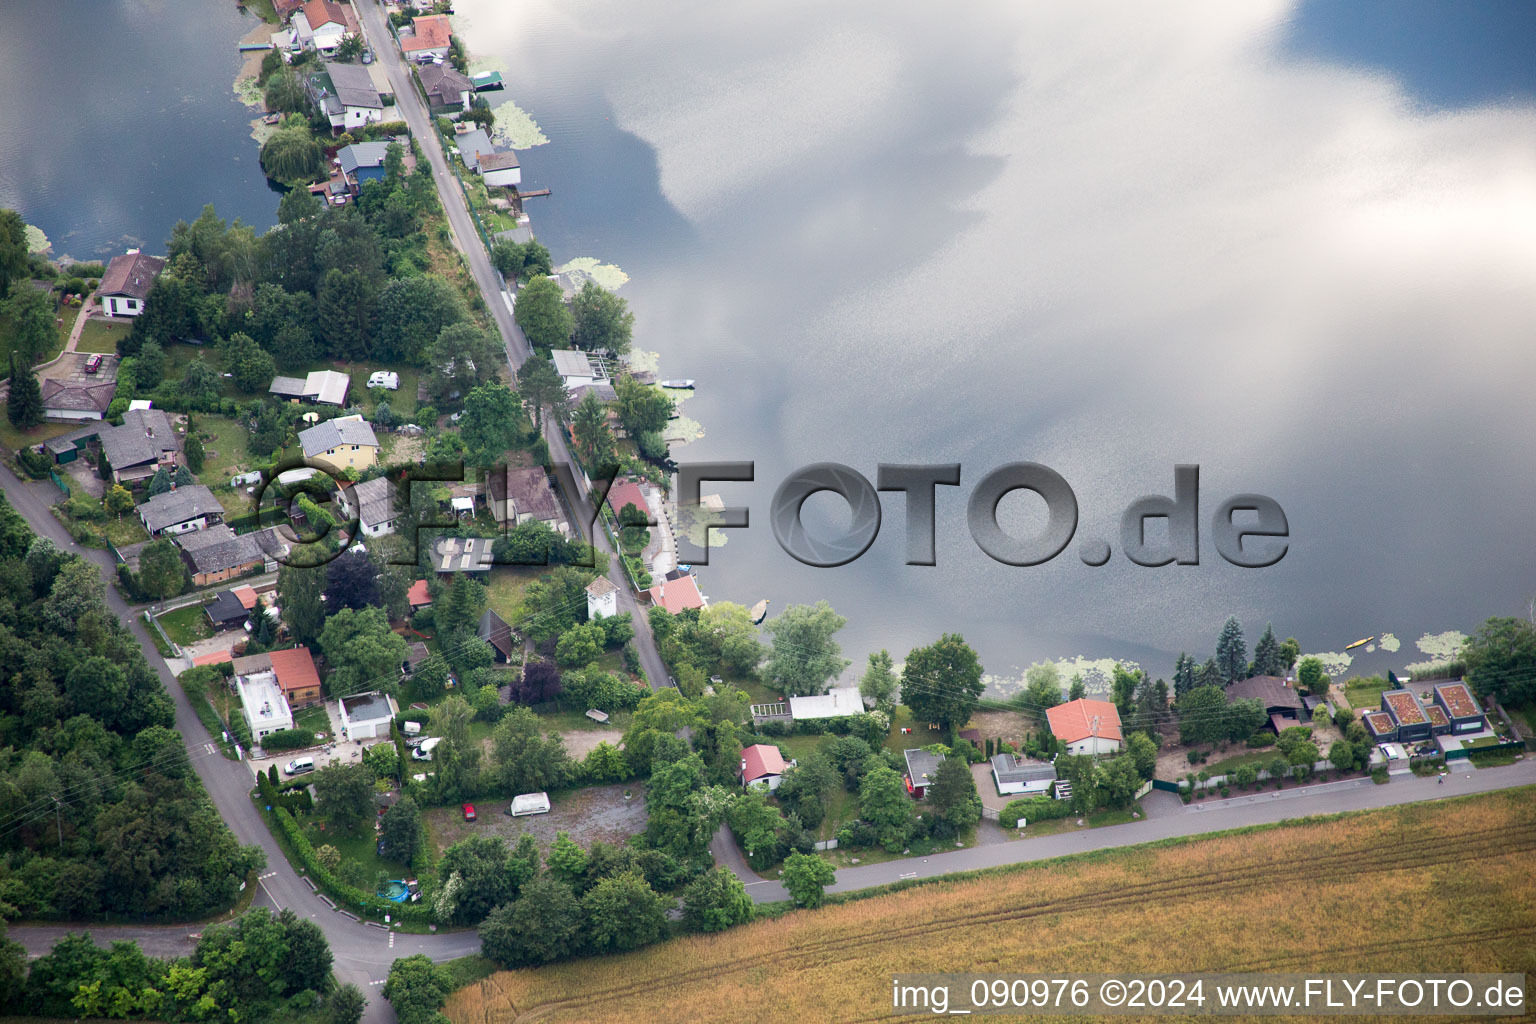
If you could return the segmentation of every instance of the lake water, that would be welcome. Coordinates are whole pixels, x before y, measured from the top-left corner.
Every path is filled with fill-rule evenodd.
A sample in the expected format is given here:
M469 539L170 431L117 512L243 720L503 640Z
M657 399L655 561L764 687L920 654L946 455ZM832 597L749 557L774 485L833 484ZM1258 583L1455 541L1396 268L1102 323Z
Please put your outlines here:
M840 639L857 667L871 648L903 653L947 630L964 633L996 679L1016 678L1031 661L1071 656L1129 658L1165 673L1180 648L1208 655L1224 617L1236 613L1253 641L1267 620L1317 653L1387 631L1402 649L1361 656L1356 669L1420 661L1417 637L1519 610L1536 589L1530 534L1536 471L1529 412L1536 329L1536 114L1530 9L1518 4L1411 6L1218 4L1128 12L1124 6L937 5L458 0L457 28L551 141L521 152L525 188L553 188L528 208L557 261L590 255L624 269L640 347L661 352L663 375L699 379L686 411L707 430L679 459L755 461L757 482L712 487L754 516L699 572L712 598L785 605L825 597L850 620ZM206 202L264 228L275 210L231 86L246 21L226 3L31 3L7 5L0 42L0 194L72 256L104 255L140 241L154 248ZM939 489L936 567L905 566L901 496L887 495L881 536L859 561L833 570L804 567L780 550L767 521L773 490L794 468L821 461L845 462L874 480L878 463L961 462L962 486ZM1049 565L1017 569L989 560L968 537L963 514L972 485L1001 463L1044 462L1069 480L1081 509L1076 540ZM1132 566L1119 551L1118 515L1137 496L1171 491L1175 463L1201 465L1201 565ZM1272 569L1236 569L1215 555L1208 519L1221 499L1243 491L1273 496L1290 518L1291 552ZM999 507L1002 523L1022 534L1039 528L1043 510L1017 494ZM807 503L807 522L825 533L847 518L824 495ZM1102 537L1116 548L1107 566L1085 566L1078 545Z

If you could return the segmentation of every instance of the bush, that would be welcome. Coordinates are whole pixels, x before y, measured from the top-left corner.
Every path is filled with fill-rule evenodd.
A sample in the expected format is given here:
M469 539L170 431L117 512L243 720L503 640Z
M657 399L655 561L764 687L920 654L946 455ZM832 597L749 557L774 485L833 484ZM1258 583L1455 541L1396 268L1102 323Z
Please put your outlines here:
M1046 796L1037 795L1012 801L1000 812L999 823L1003 828L1017 828L1019 820L1033 821L1050 820L1068 817L1072 813L1070 800L1056 800Z
M781 719L770 719L760 724L757 729L762 735L773 737L782 737L791 734L791 723Z
M1225 798L1229 796L1229 788L1227 785L1223 784L1220 788L1219 792L1221 797Z
M1192 800L1192 796L1187 790L1180 793L1181 802L1188 805Z
M1246 741L1246 745L1250 748L1261 748L1272 746L1275 741L1275 735L1265 730L1260 730L1250 735Z
M1386 784L1389 780L1387 770L1385 766L1379 766L1371 770L1371 777L1374 783L1379 784Z
M288 729L273 732L264 737L261 746L268 751L281 751L294 750L313 745L313 736L308 731L299 729Z

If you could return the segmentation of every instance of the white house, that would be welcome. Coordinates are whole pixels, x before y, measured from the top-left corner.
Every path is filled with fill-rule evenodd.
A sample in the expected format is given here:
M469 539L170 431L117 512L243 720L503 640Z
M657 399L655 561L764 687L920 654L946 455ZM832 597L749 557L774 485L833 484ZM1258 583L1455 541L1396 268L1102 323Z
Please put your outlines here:
M312 100L326 115L333 129L351 131L367 124L381 122L383 117L383 99L375 85L368 66L324 62L321 70L311 75L306 82L306 90Z
M166 264L166 259L145 255L136 249L112 259L102 277L96 293L103 309L109 316L139 316L143 311L148 292Z
M389 736L390 724L397 712L394 702L388 695L376 692L341 698L339 705L345 738L356 740Z
M479 155L477 169L485 183L490 186L513 187L520 185L521 181L520 165L515 152L509 149Z
M378 537L394 533L397 514L394 503L394 487L386 477L378 477L343 488L340 494L340 501L345 515L359 519L362 534L369 537Z
M332 0L308 0L302 9L293 15L290 24L297 40L303 48L313 48L324 54L332 53L349 32L344 9Z
M236 677L236 686L240 696L243 716L249 726L253 738L258 743L270 733L293 728L293 719L285 698L273 672L266 671Z
M202 529L222 522L224 509L210 489L202 485L188 485L158 494L139 506L137 510L146 529L152 537L184 533Z
M776 790L780 784L783 774L789 766L785 761L778 747L765 744L756 744L742 750L739 777L742 787L755 786L765 787L771 791Z
M607 578L600 576L586 587L589 621L618 615L617 604L618 587Z
M1047 719L1051 734L1066 744L1070 755L1115 753L1120 749L1123 738L1120 719L1115 705L1104 701L1089 699L1078 699L1047 709Z
M862 714L865 710L860 692L857 687L839 687L821 695L790 697L788 701L790 714L795 721L834 718Z
M1056 778L1054 764L1049 762L1022 760L1009 753L1001 753L991 758L991 768L999 795L1048 793Z
M562 378L567 389L594 384L604 379L593 365L587 354L578 350L553 350L551 356L557 372Z

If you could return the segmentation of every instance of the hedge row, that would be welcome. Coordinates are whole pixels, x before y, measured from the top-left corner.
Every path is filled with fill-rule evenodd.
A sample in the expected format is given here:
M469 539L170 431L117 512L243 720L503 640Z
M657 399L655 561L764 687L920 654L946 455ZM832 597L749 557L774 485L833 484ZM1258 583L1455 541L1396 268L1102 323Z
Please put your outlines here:
M307 730L299 729L286 729L272 732L263 737L261 745L265 751L284 751L298 749L314 745L314 738L312 733Z
M1043 795L1015 800L1006 805L1000 814L999 823L1003 828L1016 828L1021 818L1027 821L1040 821L1067 817L1072 814L1071 801L1054 799Z
M281 806L273 812L292 848L308 875L344 909L361 912L380 918L387 914L399 920L422 924L431 922L431 906L426 902L408 903L396 903L343 883L319 862L313 847L292 815Z

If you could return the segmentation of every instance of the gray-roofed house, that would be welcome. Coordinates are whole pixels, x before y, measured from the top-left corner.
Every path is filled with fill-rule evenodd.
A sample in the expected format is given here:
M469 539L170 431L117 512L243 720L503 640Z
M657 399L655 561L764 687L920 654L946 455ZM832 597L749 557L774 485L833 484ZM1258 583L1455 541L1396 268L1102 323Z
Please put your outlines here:
M99 438L101 449L112 469L113 479L119 482L152 477L158 468L174 466L181 444L165 411L150 408L125 411L122 425L102 428Z
M991 760L991 768L999 795L1006 795L1048 792L1057 777L1054 763L1018 758L1006 752L994 756Z
M434 64L420 66L417 74L428 100L431 113L435 116L470 110L475 85L469 78L447 64Z
M563 379L568 390L581 385L594 384L603 379L593 365L586 352L575 350L553 350L551 356L557 372Z
M308 459L321 463L338 472L349 467L360 471L375 465L379 443L371 425L359 415L331 419L299 432L298 436L304 455Z
M342 488L340 499L345 514L350 517L358 517L363 535L371 537L385 536L394 532L396 515L394 487L386 477L379 477Z
M213 627L217 631L243 626L250 616L250 612L232 591L224 590L217 595L214 601L205 606L205 611Z
M509 149L499 149L491 153L483 153L479 155L477 171L488 186L503 187L514 187L520 185L521 179L520 163L515 152Z
M477 170L480 155L493 153L496 148L485 130L478 127L466 128L461 125L462 130L456 131L453 138L453 144L457 148L466 167L473 171Z
M396 713L395 705L388 695L376 692L343 697L339 703L345 738L356 740L388 736L390 724Z
M386 177L385 163L390 142L361 142L342 147L337 152L336 156L341 170L347 179L349 190L356 194L364 182L371 180L382 180Z
M432 564L436 571L446 573L460 572L473 573L490 571L493 563L492 546L494 541L490 538L470 538L451 536L439 536L433 541Z
M514 637L510 627L494 610L486 609L479 621L477 628L477 636L493 648L495 660L499 662L506 662L510 660L514 647Z
M351 379L347 374L332 370L312 371L304 378L276 376L269 387L269 393L295 402L306 401L314 404L345 405Z
M154 537L193 532L222 522L224 509L210 489L202 485L188 485L154 496L137 509L147 531Z
M1304 705L1300 695L1285 679L1275 676L1256 676L1235 681L1226 688L1226 695L1229 702L1240 699L1258 699L1264 706L1265 714L1271 728L1278 733L1286 728L1310 723L1310 719L1303 721Z
M506 466L502 469L490 471L486 486L492 512L498 523L504 526L516 526L534 519L542 522L563 536L570 537L570 532L562 507L549 482L547 474L541 467Z
M41 396L45 418L50 421L65 422L92 420L101 420L110 406L117 386L115 381L76 383L69 380L50 379L41 380Z
M306 80L306 89L311 99L326 115L333 128L349 132L366 124L382 121L384 102L374 83L369 66L323 62L320 70L309 75Z
M137 316L143 312L149 290L166 265L165 259L135 251L112 258L104 273L96 293L104 311L110 316Z
M906 783L909 794L915 799L922 799L928 786L932 785L935 780L938 765L946 759L942 756L919 748L909 748L903 752L907 768Z
M199 587L226 581L262 568L268 559L255 534L236 535L228 525L218 524L206 529L180 535L177 539L184 558L192 572L194 584Z

